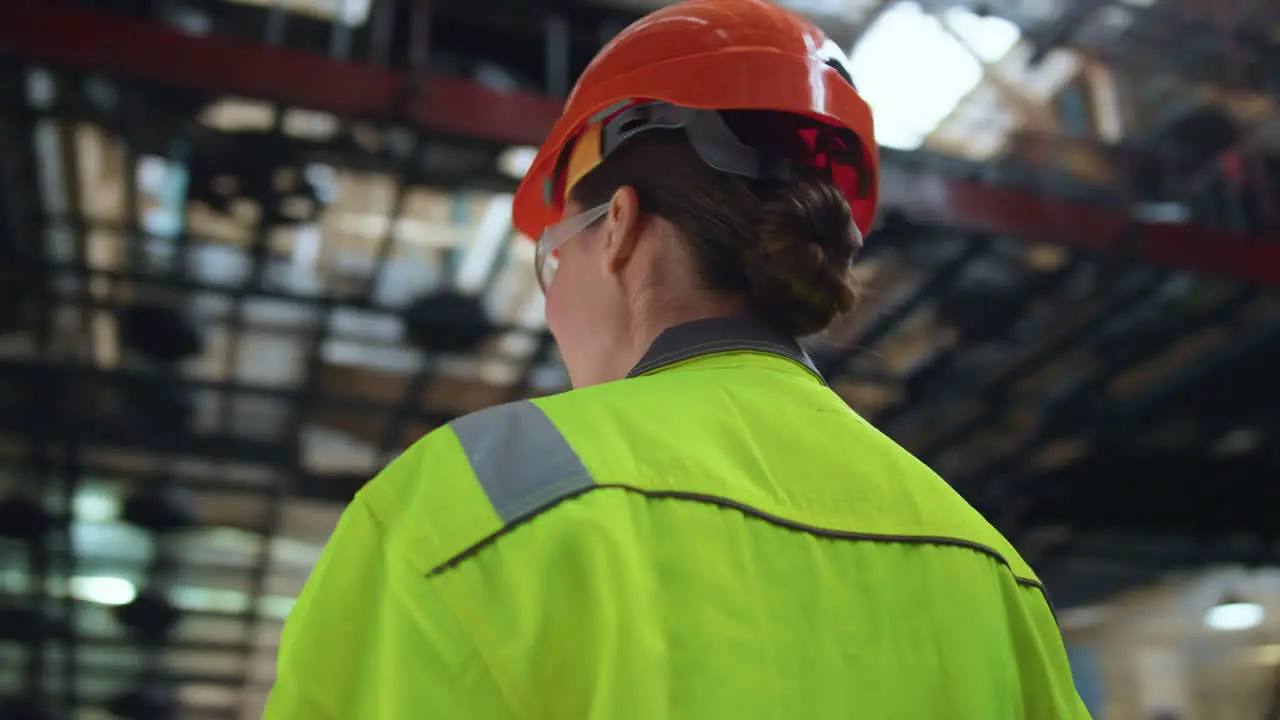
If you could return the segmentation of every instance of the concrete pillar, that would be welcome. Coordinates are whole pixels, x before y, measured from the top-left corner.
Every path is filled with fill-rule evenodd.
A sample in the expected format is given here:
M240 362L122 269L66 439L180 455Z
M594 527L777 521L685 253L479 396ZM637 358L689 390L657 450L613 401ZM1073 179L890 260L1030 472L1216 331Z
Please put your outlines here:
M1137 649L1134 654L1134 674L1140 720L1191 720L1195 717L1190 693L1187 684L1189 680L1184 657L1176 648L1165 646L1148 646Z
M1066 649L1076 689L1090 714L1096 720L1103 720L1105 697L1103 679L1096 647L1090 644L1069 643Z

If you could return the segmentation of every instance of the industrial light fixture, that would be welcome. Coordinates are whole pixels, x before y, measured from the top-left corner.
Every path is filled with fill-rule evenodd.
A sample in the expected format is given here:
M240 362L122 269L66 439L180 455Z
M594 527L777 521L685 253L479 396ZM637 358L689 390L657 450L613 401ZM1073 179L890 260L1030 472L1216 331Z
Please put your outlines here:
M1225 631L1237 631L1255 628L1262 623L1266 616L1265 608L1258 603L1244 600L1237 596L1227 595L1221 602L1208 609L1204 616L1204 622L1206 626L1216 630Z
M330 20L354 28L362 26L368 19L372 3L371 0L230 0L238 4L277 8L285 11Z
M72 513L74 520L89 523L108 523L117 519L121 511L121 503L117 494L107 487L89 485L78 490L72 500Z
M500 172L513 179L522 179L530 168L537 154L537 148L522 146L511 146L502 151L497 160L497 165Z
M136 596L136 589L133 583L122 578L106 576L78 576L71 579L71 593L74 598L85 601L108 606L121 606L132 602Z

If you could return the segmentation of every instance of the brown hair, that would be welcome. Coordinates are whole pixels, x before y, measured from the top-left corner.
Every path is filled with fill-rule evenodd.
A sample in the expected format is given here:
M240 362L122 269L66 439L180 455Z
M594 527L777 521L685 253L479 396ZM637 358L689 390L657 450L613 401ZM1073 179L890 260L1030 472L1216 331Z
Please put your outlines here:
M630 186L636 190L641 210L672 222L692 252L698 274L708 291L746 295L758 316L794 338L824 330L836 317L853 309L858 291L851 270L851 263L862 242L845 197L830 180L818 175L787 182L758 182L723 173L704 164L680 131L653 130L630 140L584 177L572 190L572 199L586 208L606 202L619 187Z

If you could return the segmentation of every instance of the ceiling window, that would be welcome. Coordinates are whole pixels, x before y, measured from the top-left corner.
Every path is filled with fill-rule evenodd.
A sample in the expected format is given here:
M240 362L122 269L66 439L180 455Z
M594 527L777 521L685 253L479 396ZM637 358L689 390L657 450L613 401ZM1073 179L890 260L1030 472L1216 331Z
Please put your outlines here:
M367 21L372 0L229 0L234 3L267 7L279 7L286 11L333 21L352 27L359 27Z
M903 0L887 8L867 30L856 44L851 54L851 68L858 88L875 113L877 143L904 151L919 148L930 134L983 79L983 63L995 63L1017 44L1021 36L1016 26L1000 18L980 17L963 8L951 8L939 14L926 13L914 0Z

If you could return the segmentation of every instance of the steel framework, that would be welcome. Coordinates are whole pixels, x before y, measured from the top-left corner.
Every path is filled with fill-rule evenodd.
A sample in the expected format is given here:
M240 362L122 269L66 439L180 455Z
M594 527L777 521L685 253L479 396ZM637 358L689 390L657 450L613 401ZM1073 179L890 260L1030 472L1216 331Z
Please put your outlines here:
M216 37L194 37L150 23L68 8L15 5L0 11L0 49L32 60L74 69L126 74L176 88L261 99L286 105L327 111L344 118L405 122L426 133L495 144L537 146L559 114L559 100L520 91L499 92L465 80L429 74L413 74ZM882 197L887 213L896 210L927 222L974 232L1046 238L1088 251L1120 249L1159 264L1217 273L1264 284L1280 284L1280 248L1258 237L1182 225L1135 222L1118 209L1061 200L1020 188L950 178L891 165L882 182Z

